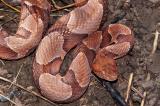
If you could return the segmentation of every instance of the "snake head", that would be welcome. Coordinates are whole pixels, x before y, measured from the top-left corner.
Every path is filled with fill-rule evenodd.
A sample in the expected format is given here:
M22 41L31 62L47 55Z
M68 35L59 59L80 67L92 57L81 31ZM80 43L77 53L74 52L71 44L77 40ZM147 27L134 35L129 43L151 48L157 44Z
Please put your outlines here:
M110 24L108 28L106 28L106 29L103 33L103 38L101 46L101 48L104 48L113 55L115 56L113 57L114 59L119 58L127 54L132 48L134 44L134 37L132 32L130 28L122 24L111 24L111 26Z
M103 37L101 45L101 49L98 51L95 59L92 66L93 66L93 72L98 76L103 79L110 81L113 81L117 79L118 73L118 72L116 64L115 59L119 58L127 54L132 47L133 47L134 41L133 35L130 28L124 25L120 24L111 24L103 33Z

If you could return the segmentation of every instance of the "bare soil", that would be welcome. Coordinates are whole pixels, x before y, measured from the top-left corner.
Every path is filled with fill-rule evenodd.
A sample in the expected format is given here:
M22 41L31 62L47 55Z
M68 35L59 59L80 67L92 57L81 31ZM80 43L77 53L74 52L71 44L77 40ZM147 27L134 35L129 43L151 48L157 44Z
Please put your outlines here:
M124 14L122 13L127 13L125 17L123 17L121 21L120 19L119 23L123 23L131 27L134 33L135 39L135 43L134 47L130 53L126 56L122 58L117 60L117 63L119 71L119 79L114 84L114 85L124 97L127 89L127 82L123 79L128 79L130 75L133 71L134 75L133 85L142 95L145 90L147 94L145 106L160 106L160 38L158 41L158 46L156 52L151 56L150 56L153 46L154 38L154 34L156 30L160 32L160 0L131 0L128 4L124 5L124 0L108 0L109 4L108 23L112 20L117 16ZM35 53L33 52L32 54L22 59L15 61L7 61L3 60L4 64L0 63L0 76L4 77L12 81L16 76L22 64L23 64L22 69L17 79L17 83L30 90L38 92L34 84L32 76L32 61L34 57ZM76 101L72 103L68 104L56 104L59 106L116 106L114 101L106 90L96 81L93 76L91 83L87 91L83 97ZM6 95L10 90L17 89L19 90L17 95L13 97L13 101L20 105L25 106L53 106L53 105L19 88L13 86L9 89L10 84L0 80L0 92ZM8 12L13 10L4 7L7 12L0 10L0 16L9 14L4 18L0 19L0 24L8 22L2 26L12 33L16 31L19 20L17 17L14 21L7 22L10 18L15 16L19 17L19 13ZM132 91L131 94L131 99L133 106L140 106L141 101L142 99L137 93ZM54 15L62 15L67 12L62 11L58 11L60 12L52 13L53 16L51 17L52 21L51 23L59 17ZM0 106L12 106L10 102L3 102L5 103L0 102Z

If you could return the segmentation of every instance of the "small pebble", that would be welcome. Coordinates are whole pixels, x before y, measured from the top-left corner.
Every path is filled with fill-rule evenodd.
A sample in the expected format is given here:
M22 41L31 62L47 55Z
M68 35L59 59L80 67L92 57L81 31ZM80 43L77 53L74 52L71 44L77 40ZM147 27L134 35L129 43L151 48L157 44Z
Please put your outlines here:
M8 70L4 69L1 67L0 70L0 76L4 76L4 75L8 74Z
M11 78L13 75L14 74L7 74L7 78Z
M32 86L28 86L27 89L31 91L32 90L35 88Z

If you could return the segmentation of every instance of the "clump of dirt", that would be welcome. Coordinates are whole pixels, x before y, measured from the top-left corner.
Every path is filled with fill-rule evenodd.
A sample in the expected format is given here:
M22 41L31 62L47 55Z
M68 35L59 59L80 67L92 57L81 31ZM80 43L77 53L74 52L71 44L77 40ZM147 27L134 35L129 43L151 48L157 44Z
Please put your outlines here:
M135 73L134 74L133 85L140 93L147 92L145 106L159 106L160 102L159 97L160 99L159 91L160 93L160 70L159 72L160 66L160 40L158 40L158 46L156 51L151 57L150 55L153 47L152 47L154 40L154 34L156 30L160 32L160 0L132 0L124 5L124 0L109 0L109 5L108 20L106 24L107 25L117 16L123 16L123 14L127 14L118 22L126 24L132 28L135 38L135 43L134 47L130 53L126 56L122 58L117 60L117 63L119 71L119 77L118 81L113 84L120 91L121 95L125 97L127 86L127 82L123 79L128 79L131 72ZM0 76L4 77L10 80L14 80L22 64L23 64L22 68L17 79L17 83L30 90L38 92L34 84L32 76L32 61L34 57L34 52L31 55L19 60L15 61L7 61L3 60L4 64L0 63ZM114 106L115 102L114 101L106 90L96 81L94 77L92 77L92 81L87 91L83 97L76 101L72 103L68 104L62 104L58 106ZM20 89L19 88L18 93L13 99L16 103L27 106L54 106L49 103L35 96ZM1 15L6 17L0 19L0 24L4 24L3 27L7 29L9 32L14 33L16 30L18 21L18 18L16 18L12 21L7 22L11 17L19 17L19 13L14 13L10 10L8 11L4 11ZM132 91L130 97L134 106L140 106L141 101L142 99L137 93ZM0 92L7 94L10 85L6 82L0 81ZM67 12L60 12L62 11L56 13L52 13L52 20L55 21L55 17L53 20L53 16L62 15ZM3 102L5 103L0 102L0 106L8 106L12 103L8 102ZM10 89L17 89L17 88L12 86Z

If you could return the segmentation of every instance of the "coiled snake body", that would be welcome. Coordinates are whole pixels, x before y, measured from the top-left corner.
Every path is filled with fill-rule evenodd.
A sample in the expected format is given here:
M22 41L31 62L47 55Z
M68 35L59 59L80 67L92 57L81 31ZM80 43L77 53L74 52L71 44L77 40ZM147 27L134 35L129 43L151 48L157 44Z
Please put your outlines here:
M23 57L29 54L32 50L34 48L38 45L42 37L42 36L48 25L49 16L50 8L50 4L45 0L22 0L20 23L19 24L18 29L15 35L13 36L9 36L9 34L2 28L0 28L0 58L9 60L22 58Z
M103 16L104 8L106 4L107 0L89 0L86 4L80 7L75 8L74 10L58 19L52 27L48 31L45 36L40 43L37 49L35 58L33 64L33 75L35 82L37 86L40 90L41 94L53 101L60 102L70 102L77 99L84 94L89 84L90 80L91 70L99 77L106 80L113 81L117 79L118 72L117 69L115 59L124 56L132 48L133 44L133 38L131 30L127 26L120 24L113 24L109 25L109 27L102 31L96 31L98 30ZM1 49L0 50L0 57L4 59L17 59L26 56L29 52L32 49L38 44L45 30L48 23L48 19L50 8L50 6L47 0L24 0L22 4L22 8L20 22L18 30L15 36L9 36L2 30L0 34L1 39L0 42Z

